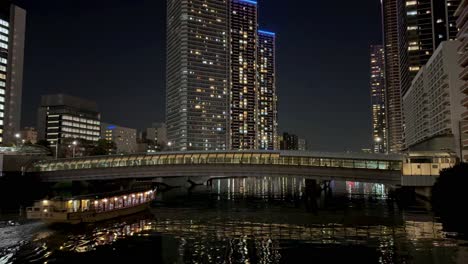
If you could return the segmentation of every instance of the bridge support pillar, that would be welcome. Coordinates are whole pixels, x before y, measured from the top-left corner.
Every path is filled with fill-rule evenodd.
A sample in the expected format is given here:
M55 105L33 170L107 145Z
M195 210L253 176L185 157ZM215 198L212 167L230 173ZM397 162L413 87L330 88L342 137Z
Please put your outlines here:
M316 212L318 208L317 202L317 198L320 194L320 187L317 183L317 180L311 179L306 179L305 182L304 203L305 201L306 209L309 211Z

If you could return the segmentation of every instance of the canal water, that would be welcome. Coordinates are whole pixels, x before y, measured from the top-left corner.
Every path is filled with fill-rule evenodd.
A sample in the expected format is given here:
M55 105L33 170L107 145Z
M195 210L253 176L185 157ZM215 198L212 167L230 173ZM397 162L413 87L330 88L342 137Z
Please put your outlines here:
M0 215L0 263L96 263L101 261L107 263L358 263L468 263L468 241L465 234L452 230L447 230L446 224L434 215L427 203L417 200L402 203L393 198L391 190L385 185L350 182L331 182L330 188L318 195L309 189L306 181L301 178L244 178L214 180L210 186L180 187L158 193L158 198L147 212L97 224L73 226L47 226L39 222L25 220L17 214Z

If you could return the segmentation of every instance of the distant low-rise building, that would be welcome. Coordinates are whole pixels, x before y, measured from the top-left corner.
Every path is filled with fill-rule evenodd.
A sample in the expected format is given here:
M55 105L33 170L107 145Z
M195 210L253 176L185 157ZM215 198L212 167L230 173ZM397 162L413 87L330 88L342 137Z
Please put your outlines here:
M36 144L38 140L38 133L36 129L32 127L25 127L21 132L20 134L21 140L25 142L26 143L30 142L28 143Z
M403 107L405 116L405 147L411 151L438 151L442 150L454 152L460 155L460 131L459 127L461 119L461 114L463 109L459 102L462 95L460 90L461 84L459 77L462 68L457 64L458 55L457 50L460 45L460 41L447 41L442 42L425 66L423 66L414 79L410 88L403 98Z
M305 139L301 138L299 138L298 141L298 150L301 151L307 151L307 141Z
M151 127L146 129L145 133L143 133L146 140L151 142L147 143L152 143L160 149L164 149L168 142L167 135L167 131L166 124L164 123L153 123Z
M299 140L297 135L287 133L283 133L282 139L280 145L280 150L299 150L298 140Z
M116 154L129 154L138 152L137 139L137 133L136 129L119 126L114 124L106 123L101 123L101 137L106 140L110 142L114 142L116 146Z

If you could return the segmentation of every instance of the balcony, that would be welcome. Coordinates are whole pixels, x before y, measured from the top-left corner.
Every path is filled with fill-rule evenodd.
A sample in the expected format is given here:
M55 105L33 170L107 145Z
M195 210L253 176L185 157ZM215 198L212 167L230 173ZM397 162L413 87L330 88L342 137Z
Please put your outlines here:
M464 53L459 56L458 63L460 66L464 67L468 65L468 52L465 51Z
M468 95L468 82L463 82L465 83L461 86L460 91L465 94Z
M461 125L461 132L465 134L468 134L468 122L462 122Z
M460 79L463 80L468 80L468 67L467 67L463 69L459 76Z
M466 96L461 102L462 105L466 107L468 107L468 96Z
M464 40L466 38L468 30L468 23L465 23L461 28L457 35L459 40Z
M464 139L462 142L462 144L464 148L468 147L468 139Z
M466 40L461 41L461 43L457 50L457 52L462 53L468 50L468 39L464 39Z
M468 8L463 8L463 10L456 21L457 27L459 27L459 28L463 25L464 25L468 18Z
M468 122L468 108L467 111L466 111L463 113L462 113L461 117L463 120L467 120Z

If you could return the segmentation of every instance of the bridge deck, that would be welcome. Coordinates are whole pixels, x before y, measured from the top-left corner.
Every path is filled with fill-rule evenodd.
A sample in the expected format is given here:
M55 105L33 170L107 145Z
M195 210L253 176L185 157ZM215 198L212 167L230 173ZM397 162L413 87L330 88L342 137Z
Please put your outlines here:
M237 177L296 176L313 177L317 179L333 180L332 179L399 184L400 180L403 160L397 158L379 155L354 158L341 154L335 156L331 155L306 154L297 152L271 152L252 151L248 152L180 152L149 154L90 157L56 160L46 160L35 163L30 170L38 173L43 180L51 182L83 180L107 180L131 178L141 178L194 177Z
M402 171L402 162L401 158L381 155L368 155L363 157L355 158L342 155L336 155L328 154L321 157L315 154L306 155L299 152L265 152L257 151L255 152L176 152L170 153L123 155L90 157L70 159L46 160L35 163L32 170L38 172L47 172L88 169L111 168L168 165L222 164L231 165L271 165L324 167L333 168L368 169L379 170Z

